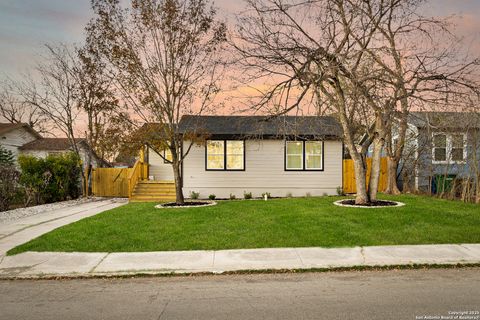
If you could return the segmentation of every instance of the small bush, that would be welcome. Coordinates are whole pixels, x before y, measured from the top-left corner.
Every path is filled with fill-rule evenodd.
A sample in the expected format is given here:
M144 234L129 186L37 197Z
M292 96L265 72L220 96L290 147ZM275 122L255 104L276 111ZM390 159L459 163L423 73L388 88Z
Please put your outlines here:
M10 206L15 200L18 193L18 183L20 175L20 172L16 169L14 165L0 164L0 211L4 211L9 210Z
M211 200L215 200L216 199L216 195L215 194L211 194L207 197Z
M81 162L79 157L73 153L67 153L60 155L51 155L44 159L26 155L21 155L18 160L21 168L20 184L24 187L26 196L25 205L28 205L33 202L36 204L49 203L78 198L81 194L81 186L80 182L81 174Z
M312 197L311 193L309 192L307 192L306 195L307 198Z
M244 199L252 199L252 193L250 192L244 192Z
M229 195L230 200L235 200L236 198L236 196L234 194L230 193L230 197Z
M199 192L191 191L190 194L190 198L195 200L198 199L199 199L200 194Z
M0 165L13 166L15 161L14 158L13 152L4 148L1 144L0 146Z
M265 192L263 193L262 194L262 198L265 198L266 195L267 199L270 199L271 198L271 194L269 192Z
M345 196L345 194L343 189L340 185L339 187L337 187L336 191L338 196Z
M291 192L287 192L286 197L288 198L292 198L293 196Z

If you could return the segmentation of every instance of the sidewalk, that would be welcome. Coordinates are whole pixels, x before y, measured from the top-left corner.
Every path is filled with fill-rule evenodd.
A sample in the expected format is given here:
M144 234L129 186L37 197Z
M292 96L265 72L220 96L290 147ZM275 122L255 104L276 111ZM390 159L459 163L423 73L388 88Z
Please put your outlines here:
M394 266L418 264L480 264L480 244L463 244L461 245L431 245L397 246L360 247L350 248L292 248L202 251L155 252L137 253L65 253L43 252L28 252L13 256L4 257L0 262L0 278L36 278L61 276L66 277L113 276L118 275L182 273L217 273L246 270L319 269L364 266Z

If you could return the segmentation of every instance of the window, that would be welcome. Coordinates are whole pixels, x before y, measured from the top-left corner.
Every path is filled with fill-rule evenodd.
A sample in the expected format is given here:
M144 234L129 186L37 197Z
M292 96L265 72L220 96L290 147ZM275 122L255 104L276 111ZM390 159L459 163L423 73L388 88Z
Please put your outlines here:
M454 161L464 161L464 149L465 145L464 144L464 135L462 134L455 134L451 136L451 160Z
M222 170L241 171L245 169L244 162L245 164L245 146L244 141L238 140L208 140L206 146L206 170Z
M323 170L323 141L286 141L285 156L285 170L307 170L305 171Z
M465 145L465 134L454 134L438 133L433 135L433 146L432 155L434 163L461 162L465 161L466 152Z
M163 153L164 159L164 163L172 163L173 159L171 150L169 148L165 148L167 149L164 149L164 155Z
M226 166L227 170L244 170L244 141L226 141Z
M435 161L446 161L447 159L447 136L444 134L436 134L433 139L434 153L433 157Z
M286 160L286 166L287 170L303 170L303 142L289 141L287 141L286 146L287 151Z

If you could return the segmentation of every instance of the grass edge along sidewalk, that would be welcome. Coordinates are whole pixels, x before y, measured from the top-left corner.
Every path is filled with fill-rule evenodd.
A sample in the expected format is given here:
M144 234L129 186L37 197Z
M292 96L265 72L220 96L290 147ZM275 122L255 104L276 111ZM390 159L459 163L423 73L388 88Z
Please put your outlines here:
M27 251L86 252L134 252L270 248L323 247L327 248L342 247L430 244L480 243L480 209L478 205L414 195L382 196L382 199L397 200L406 203L404 207L366 209L338 207L332 204L339 197L318 197L275 199L267 201L251 201L247 200L221 201L217 206L200 208L176 209L154 209L155 203L132 203L62 227L41 236L9 251L9 255Z

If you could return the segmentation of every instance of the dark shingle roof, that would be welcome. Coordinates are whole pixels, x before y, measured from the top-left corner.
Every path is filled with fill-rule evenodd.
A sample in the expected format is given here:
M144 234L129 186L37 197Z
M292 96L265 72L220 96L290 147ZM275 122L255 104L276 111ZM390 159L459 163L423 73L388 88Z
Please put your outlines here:
M224 136L259 137L265 137L304 136L338 139L342 138L342 130L340 125L334 117L328 116L323 116L319 117L313 116L280 116L276 117L260 116L202 116L184 115L179 124L179 133L186 133L193 132L218 136Z
M409 116L409 123L410 123L419 128L433 127L434 128L480 128L480 114L471 112L411 112Z
M38 150L57 151L70 150L71 146L69 140L66 138L41 138L43 139L38 139L28 143L19 148L22 150ZM85 139L75 139L77 144L85 141Z

